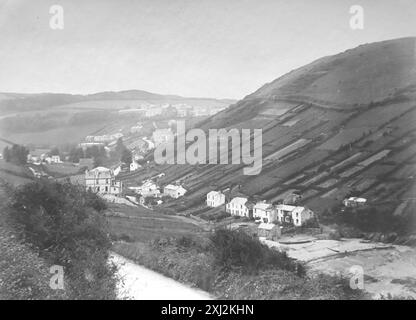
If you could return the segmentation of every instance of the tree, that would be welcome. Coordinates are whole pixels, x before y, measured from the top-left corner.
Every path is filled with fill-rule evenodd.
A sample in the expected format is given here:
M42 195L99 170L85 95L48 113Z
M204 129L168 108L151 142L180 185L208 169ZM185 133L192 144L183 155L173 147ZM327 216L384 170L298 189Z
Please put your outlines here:
M5 160L8 162L11 162L18 165L23 165L27 163L27 157L29 153L28 149L23 146L18 145L14 144L11 148L7 147L3 150Z
M220 267L226 269L231 269L238 268L245 273L256 273L261 269L270 267L292 271L296 271L297 265L292 259L288 257L286 252L282 252L271 249L264 245L257 238L249 236L246 232L241 231L222 229L217 229L210 237L211 243L211 247L213 251L215 259L215 263Z
M126 147L124 146L122 138L119 138L117 141L116 145L115 150L118 155L121 155L123 151Z
M82 148L73 147L69 152L69 161L73 162L74 163L78 163L80 159L85 157L84 152Z
M126 149L123 150L121 157L121 161L129 165L132 163L132 152L126 148Z
M117 282L115 266L108 263L109 253L111 246L107 223L103 213L107 205L94 193L85 191L84 187L73 185L68 182L61 183L44 180L23 185L12 194L10 205L11 218L15 221L22 239L29 243L37 249L42 257L50 263L63 266L65 274L65 290L71 299L116 299L116 286Z
M6 162L9 162L10 160L10 153L9 148L10 147L6 146L3 151L3 156Z
M56 147L52 148L52 149L50 153L51 156L55 156L55 155L59 156L60 154L60 152L58 148Z
M102 157L94 157L94 161L93 164L94 168L101 166L103 166L103 164L104 162Z

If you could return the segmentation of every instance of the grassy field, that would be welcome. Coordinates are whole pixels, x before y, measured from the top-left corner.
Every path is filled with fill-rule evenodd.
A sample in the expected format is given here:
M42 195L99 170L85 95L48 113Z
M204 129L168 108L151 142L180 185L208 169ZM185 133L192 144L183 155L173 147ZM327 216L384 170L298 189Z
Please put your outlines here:
M31 144L39 146L45 145L46 146L58 146L66 144L77 144L81 141L88 135L97 130L103 127L103 123L94 123L89 125L79 126L70 126L62 127L40 132L20 133L11 134L5 137L15 143L27 145L27 144Z
M14 186L16 186L27 183L32 181L32 178L27 168L15 165L11 163L9 163L4 160L0 160L0 179L4 180L5 182L9 183Z
M80 170L81 169L79 166L75 165L72 163L61 163L57 164L44 164L42 165L46 172L51 175L58 178L77 174Z
M108 218L111 231L115 238L121 238L133 241L145 242L159 238L164 238L184 236L198 236L204 233L203 229L199 227L197 223L193 223L189 220L183 217L173 216L158 213L143 207L132 207L121 205L117 205L111 204L108 211Z

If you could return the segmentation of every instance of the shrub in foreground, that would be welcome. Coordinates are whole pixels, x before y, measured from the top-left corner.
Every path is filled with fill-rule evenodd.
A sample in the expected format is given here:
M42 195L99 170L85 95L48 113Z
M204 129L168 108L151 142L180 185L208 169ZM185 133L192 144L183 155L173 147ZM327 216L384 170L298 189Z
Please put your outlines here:
M261 243L258 239L253 237L242 231L235 231L224 229L218 229L211 237L212 249L215 259L217 265L225 269L232 269L239 268L246 274L257 273L259 269L272 268L276 268L291 271L296 271L298 264L292 259L287 256L286 252L282 252L274 250Z
M40 257L44 259L50 264L64 266L66 286L70 299L111 299L116 298L116 286L117 282L115 268L108 263L109 253L111 246L106 220L103 214L106 205L99 197L90 192L86 192L83 187L64 182L38 181L24 185L13 192L9 206L10 216L21 239L30 244L39 252Z

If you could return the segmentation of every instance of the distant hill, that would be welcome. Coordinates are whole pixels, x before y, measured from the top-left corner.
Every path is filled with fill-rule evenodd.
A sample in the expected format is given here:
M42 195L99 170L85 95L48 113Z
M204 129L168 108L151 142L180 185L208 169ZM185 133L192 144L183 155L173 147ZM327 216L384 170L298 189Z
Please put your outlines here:
M110 101L131 100L135 100L153 102L158 102L162 101L168 103L173 103L177 101L182 103L198 101L210 102L216 104L229 104L236 101L229 99L197 98L190 98L173 95L165 95L152 93L140 90L128 90L126 91L112 92L114 91L102 92L85 95L80 95L53 93L26 94L14 93L0 93L0 114L18 113L21 112L41 110L47 110L54 107L83 102L98 101Z

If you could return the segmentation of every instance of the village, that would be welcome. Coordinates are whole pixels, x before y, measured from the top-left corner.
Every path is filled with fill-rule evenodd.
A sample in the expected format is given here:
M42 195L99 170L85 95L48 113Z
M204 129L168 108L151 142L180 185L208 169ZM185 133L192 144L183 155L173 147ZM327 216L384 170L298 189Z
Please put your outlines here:
M145 161L145 155L159 145L168 142L175 134L171 119L170 126L159 128L153 121L152 131L144 130L144 124L139 121L124 134L119 130L103 134L89 135L78 146L79 156L74 159L70 153L60 152L57 148L49 149L35 149L30 151L28 155L28 167L35 178L45 178L70 181L84 186L86 190L96 193L108 202L131 206L139 206L158 212L165 212L166 207L175 208L176 203L183 204L181 199L190 189L179 180L164 184L165 173L159 172L150 177L147 173L150 161ZM282 231L295 228L303 230L320 228L319 217L313 210L302 204L302 193L295 190L284 195L281 199L270 201L249 196L231 186L227 188L216 189L208 191L203 205L190 208L186 207L176 211L174 214L195 217L195 212L213 210L220 218L215 220L218 224L240 229L265 240L276 241L282 237ZM358 197L347 197L342 202L343 208L359 207L365 205L366 199ZM128 156L126 161L111 159L111 154L121 146ZM181 109L190 110L189 106L176 105L179 114ZM121 113L135 112L136 109L124 109ZM104 157L107 161L96 161L98 157ZM164 108L171 108L175 106L164 106ZM96 150L102 150L98 156ZM220 223L227 220L226 224Z
M282 199L272 203L261 199L254 199L238 191L227 188L223 190L212 190L207 193L204 205L199 206L194 211L211 209L221 213L222 220L233 219L235 223L226 223L229 227L243 230L264 240L277 241L281 238L283 230L296 228L303 230L320 227L318 216L308 207L301 205L302 194L295 192L288 194ZM177 202L188 192L187 188L178 181L174 183L160 184L160 180L165 177L165 173L159 173L140 182L135 184L131 182L131 176L144 171L147 164L143 162L143 157L138 153L132 152L133 156L130 164L122 163L108 167L100 166L94 167L94 160L90 158L81 158L76 166L85 172L64 178L58 178L62 180L68 179L73 183L82 184L87 191L96 193L108 202L130 206L140 206L158 212L164 212L164 202L171 206ZM68 161L62 161L59 155L52 155L50 150L44 149L36 149L27 156L30 164L29 168L36 178L46 177L53 178L35 167L44 164L51 166L68 165ZM367 200L359 197L347 197L342 203L344 208L363 206ZM162 143L163 134L157 133L151 137L154 144ZM178 215L194 216L192 210L187 209L182 212L177 212ZM114 135L110 142L123 137L119 135ZM216 221L221 225L221 219Z

